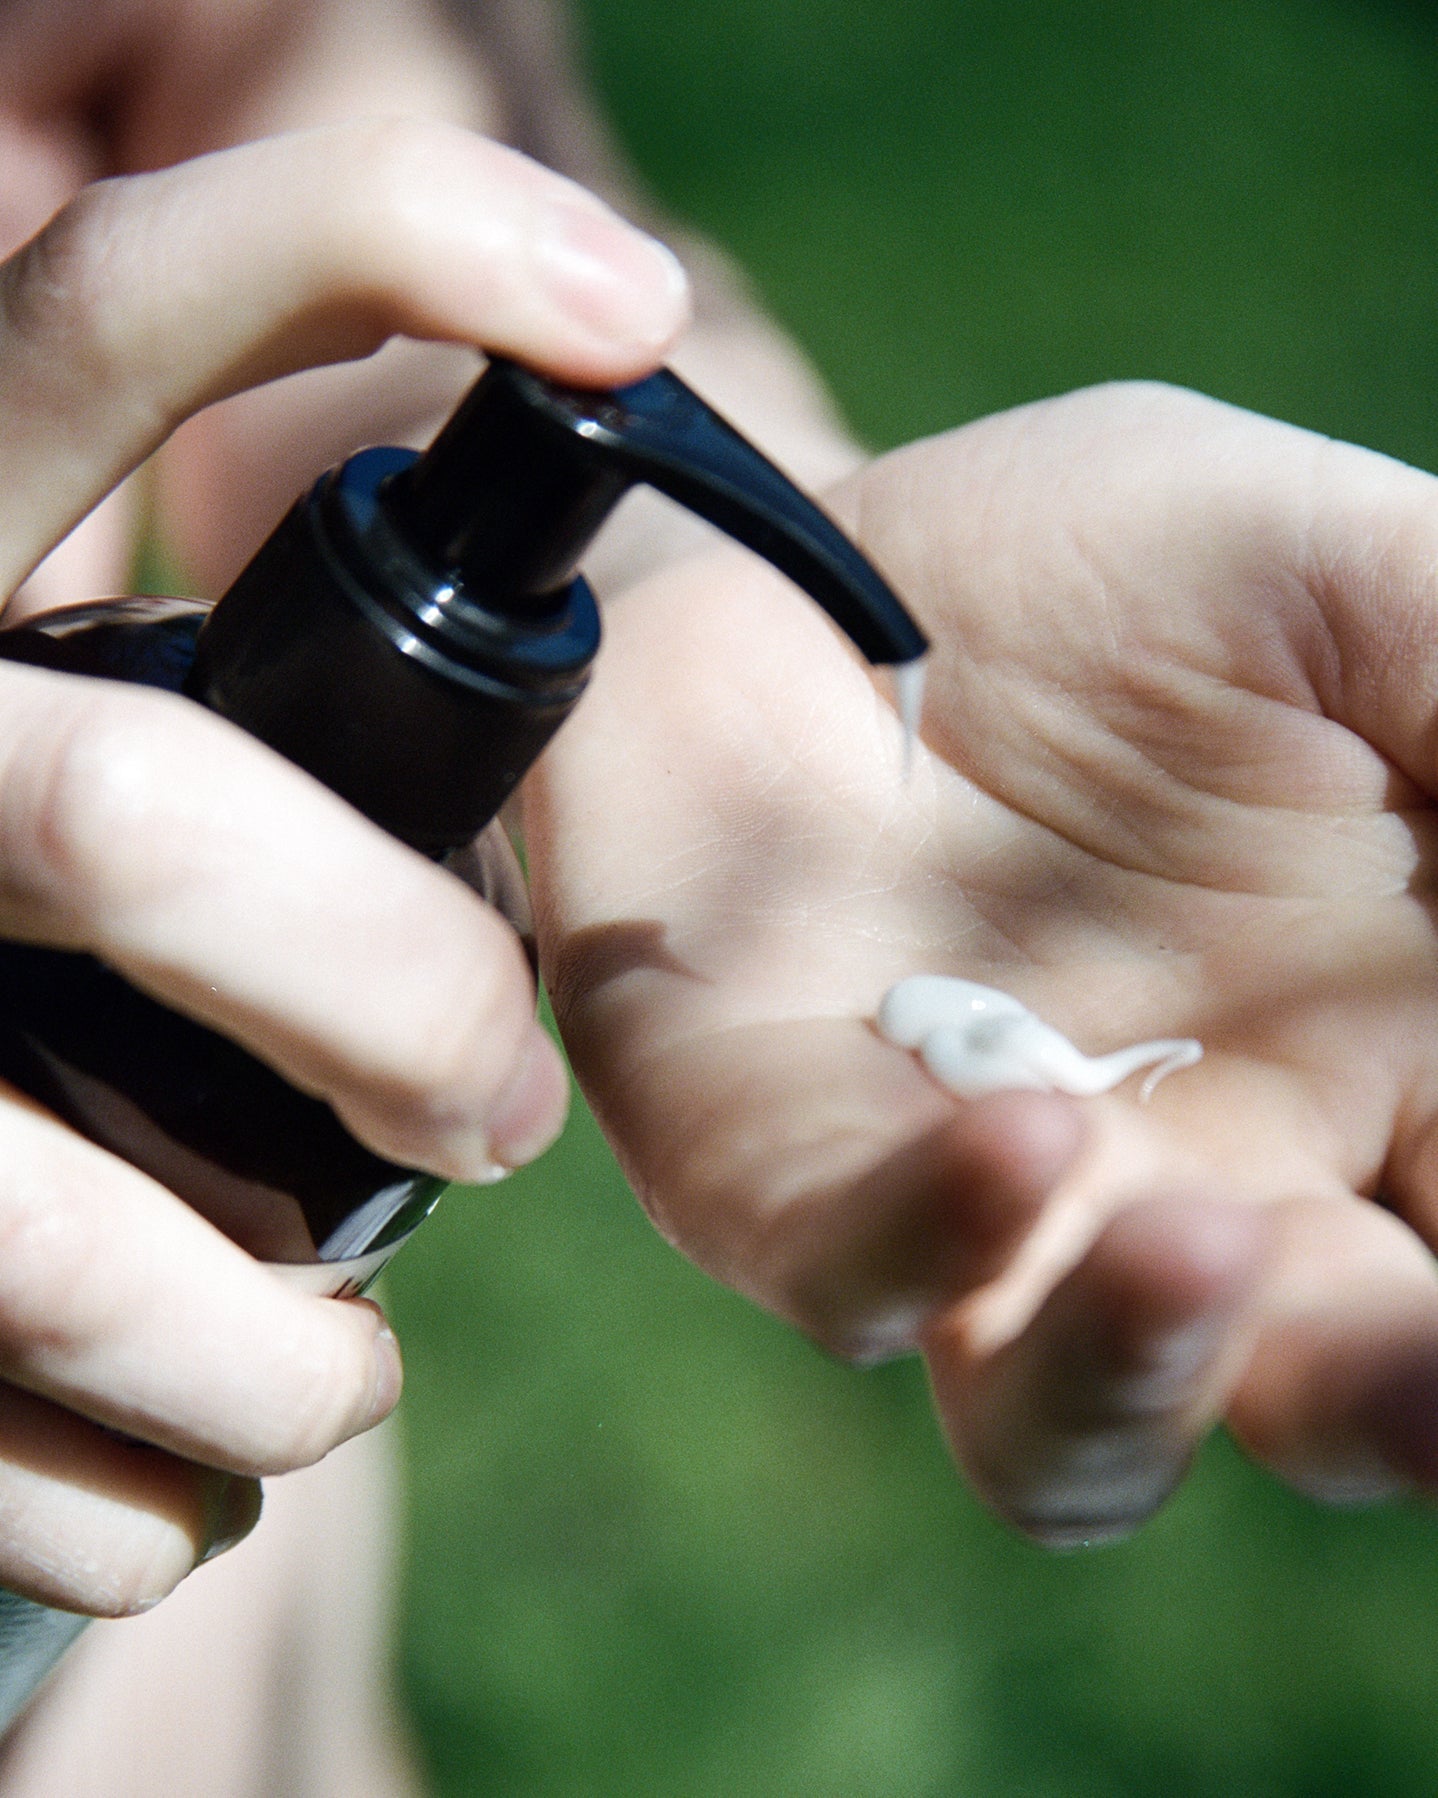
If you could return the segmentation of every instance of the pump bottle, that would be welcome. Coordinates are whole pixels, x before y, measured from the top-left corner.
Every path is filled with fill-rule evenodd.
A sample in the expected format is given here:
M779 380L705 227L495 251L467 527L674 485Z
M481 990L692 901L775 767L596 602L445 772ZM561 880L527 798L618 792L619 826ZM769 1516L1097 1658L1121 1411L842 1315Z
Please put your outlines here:
M265 741L401 840L438 860L471 844L580 699L601 638L598 606L576 568L590 542L628 489L647 482L759 553L814 597L871 663L904 665L924 654L924 638L882 578L830 520L670 370L608 393L564 387L509 362L493 361L428 450L366 449L323 476L294 506L212 611L190 601L136 600L57 611L0 634L0 657L179 691ZM93 957L31 945L0 942L0 1073L96 1142L152 1175L250 1252L330 1295L360 1291L439 1199L442 1182L389 1162L350 1138L326 1104L297 1092L243 1049L141 994ZM85 1621L0 1592L0 1730L10 1721Z

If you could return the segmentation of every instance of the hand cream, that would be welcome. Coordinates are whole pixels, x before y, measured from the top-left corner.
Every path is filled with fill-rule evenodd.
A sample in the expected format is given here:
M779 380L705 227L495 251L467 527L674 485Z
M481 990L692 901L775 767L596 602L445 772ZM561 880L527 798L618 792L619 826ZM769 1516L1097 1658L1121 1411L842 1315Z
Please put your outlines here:
M887 992L876 1016L881 1034L896 1046L916 1052L930 1073L948 1089L967 1099L1007 1090L1058 1091L1086 1097L1108 1091L1141 1068L1151 1068L1140 1090L1140 1101L1146 1101L1161 1078L1200 1060L1203 1047L1194 1039L1156 1039L1092 1058L1009 994L959 977L920 975L903 980Z

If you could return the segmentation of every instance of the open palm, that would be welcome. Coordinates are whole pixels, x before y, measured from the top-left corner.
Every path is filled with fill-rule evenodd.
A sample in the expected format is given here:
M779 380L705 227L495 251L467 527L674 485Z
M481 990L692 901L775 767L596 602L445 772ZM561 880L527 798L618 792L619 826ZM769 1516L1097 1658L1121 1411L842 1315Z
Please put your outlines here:
M905 782L893 709L823 620L776 578L737 553L694 561L622 596L595 689L551 754L530 808L544 959L575 1064L645 1203L668 1234L704 1265L841 1352L863 1357L922 1346L955 1448L993 1503L1056 1543L1123 1530L1162 1499L1209 1421L1224 1414L1253 1451L1306 1490L1345 1501L1438 1481L1438 1286L1429 1255L1438 1201L1438 970L1429 877L1438 700L1438 482L1379 458L1164 388L1115 386L999 417L882 459L833 499L935 637L923 753ZM956 973L1011 990L1092 1054L1144 1037L1196 1035L1207 1054L1140 1107L1136 1083L1083 1105L1026 1093L963 1105L872 1030L886 987L918 971Z

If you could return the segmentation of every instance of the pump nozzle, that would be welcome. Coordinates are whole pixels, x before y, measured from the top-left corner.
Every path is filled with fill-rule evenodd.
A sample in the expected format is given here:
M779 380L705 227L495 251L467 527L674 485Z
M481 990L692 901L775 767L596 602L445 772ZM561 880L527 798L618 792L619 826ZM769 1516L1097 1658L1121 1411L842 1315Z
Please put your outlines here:
M492 363L426 452L368 449L333 470L289 514L216 608L202 632L186 691L301 765L398 837L437 856L468 841L488 822L580 698L600 640L599 614L591 591L573 570L614 506L636 483L652 484L766 558L812 596L872 663L912 664L927 642L889 587L837 526L758 451L669 370L610 393L568 388L501 360Z
M901 664L923 655L927 642L888 585L833 521L673 372L665 369L627 387L602 393L563 386L509 362L495 361L405 480L394 501L414 539L494 609L527 616L570 576L613 507L634 484L649 484L757 552L811 595L871 663Z

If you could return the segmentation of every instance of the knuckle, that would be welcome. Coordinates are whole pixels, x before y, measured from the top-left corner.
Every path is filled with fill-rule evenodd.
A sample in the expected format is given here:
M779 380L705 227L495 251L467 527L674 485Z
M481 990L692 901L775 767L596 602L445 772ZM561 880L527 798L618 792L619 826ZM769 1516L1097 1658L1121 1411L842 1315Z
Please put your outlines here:
M99 1264L94 1231L89 1226L83 1176L58 1162L40 1170L6 1144L0 1146L7 1162L5 1188L0 1203L0 1342L8 1359L31 1364L60 1361L79 1353L104 1330L113 1308L107 1271Z
M16 776L8 783L0 818L0 846L9 878L69 919L122 916L141 901L170 889L182 878L196 841L191 829L177 831L167 796L168 777L184 755L167 705L121 691L99 691L18 765Z
M21 344L56 346L85 341L87 324L93 331L103 329L100 322L101 271L105 263L109 206L102 185L83 189L4 265L3 306L6 327Z
M102 180L84 188L26 245L4 265L0 287L0 313L11 349L27 354L42 379L64 386L82 380L88 389L126 390L130 385L132 350L125 309L114 304L117 286L132 286L138 272L133 265L144 249L137 242L132 196L146 176Z

